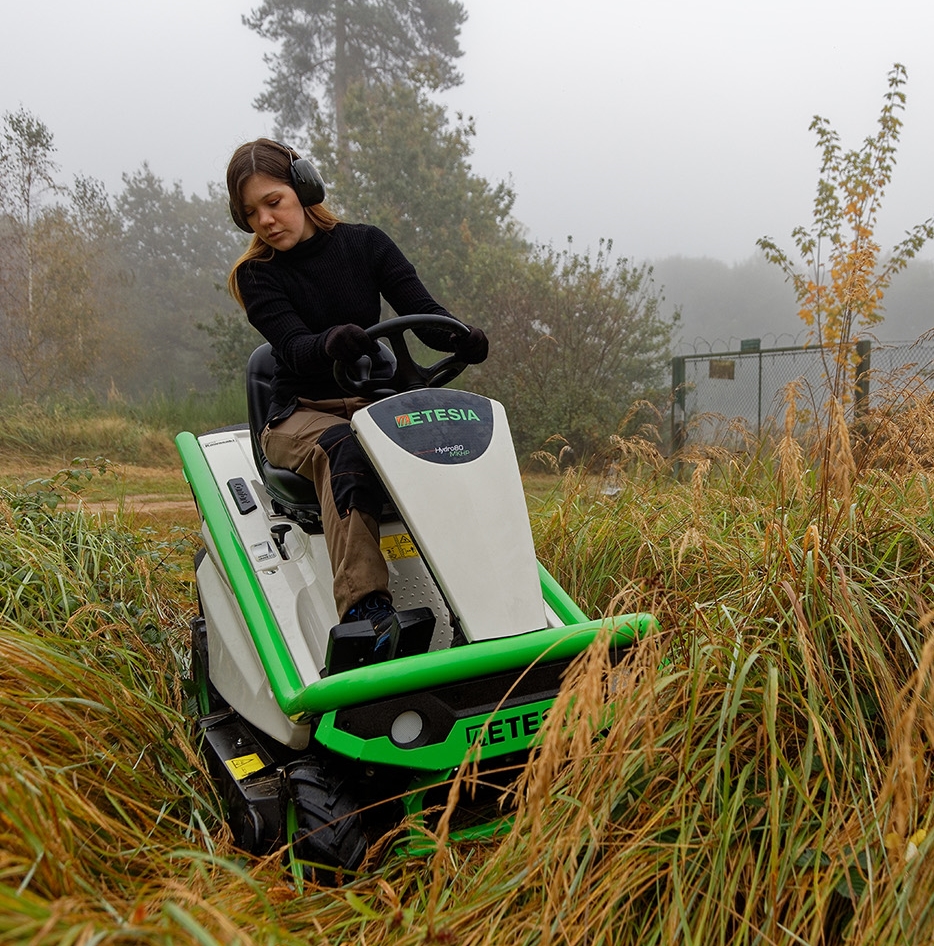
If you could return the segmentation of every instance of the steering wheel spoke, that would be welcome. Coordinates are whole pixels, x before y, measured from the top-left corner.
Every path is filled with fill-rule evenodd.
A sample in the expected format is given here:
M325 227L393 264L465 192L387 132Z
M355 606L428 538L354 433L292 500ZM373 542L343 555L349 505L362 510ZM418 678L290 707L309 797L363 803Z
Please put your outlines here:
M385 371L370 372L370 359L364 359L354 364L336 362L334 368L335 378L342 389L352 394L376 399L409 390L430 387L440 387L449 383L465 369L468 364L452 354L445 355L432 364L423 365L416 361L408 346L405 333L423 328L444 330L454 335L467 335L470 331L464 324L450 317L433 314L418 314L395 317L365 330L371 338L385 340L395 360L395 369L388 378Z

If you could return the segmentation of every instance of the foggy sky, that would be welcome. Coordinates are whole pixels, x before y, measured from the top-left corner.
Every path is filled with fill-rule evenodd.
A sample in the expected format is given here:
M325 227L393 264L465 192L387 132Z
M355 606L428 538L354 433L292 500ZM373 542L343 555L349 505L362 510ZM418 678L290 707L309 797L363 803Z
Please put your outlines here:
M469 17L461 35L463 86L444 96L444 102L476 119L474 170L493 182L510 179L519 196L514 211L532 239L561 246L570 235L579 251L610 237L617 252L638 261L680 254L738 261L753 255L757 237L768 235L790 250L792 227L809 224L820 158L808 126L814 113L826 117L850 149L875 132L889 70L896 61L908 67L908 100L894 181L884 203L879 238L886 249L908 228L934 215L934 59L929 52L934 12L920 1L788 0L779 5L743 0L656 0L634 4L611 0L464 0ZM187 193L204 191L209 180L222 181L228 156L241 141L272 131L272 117L251 107L268 73L261 56L274 48L240 23L252 0L166 0L144 4L103 0L48 0L33 4L3 0L0 15L0 113L26 107L53 131L63 180L79 172L101 179L111 194L122 189L121 174L135 172L145 159L165 182L180 181Z

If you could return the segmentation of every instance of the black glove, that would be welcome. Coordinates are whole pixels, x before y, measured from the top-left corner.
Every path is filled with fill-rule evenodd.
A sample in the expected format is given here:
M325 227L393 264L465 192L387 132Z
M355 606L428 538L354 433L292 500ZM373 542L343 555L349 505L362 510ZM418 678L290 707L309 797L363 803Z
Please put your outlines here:
M489 343L486 335L481 329L471 326L466 326L469 330L469 334L463 335L452 333L450 341L452 351L456 358L469 364L479 364L487 358L489 349Z
M374 354L380 349L375 340L370 338L361 326L351 323L337 326L330 331L325 340L324 347L326 355L334 361L350 364L357 361L361 356Z

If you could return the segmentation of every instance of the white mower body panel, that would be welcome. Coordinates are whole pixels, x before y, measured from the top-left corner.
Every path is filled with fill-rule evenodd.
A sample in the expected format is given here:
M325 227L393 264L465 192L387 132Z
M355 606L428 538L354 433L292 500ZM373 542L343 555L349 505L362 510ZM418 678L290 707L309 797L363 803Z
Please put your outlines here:
M238 538L305 686L320 681L325 666L330 628L339 621L333 597L331 564L323 534L309 534L276 512L256 470L248 429L236 429L204 434L198 440ZM309 743L309 726L295 724L282 713L271 689L234 590L227 577L207 524L202 530L206 553L196 572L207 634L211 682L224 699L244 718L285 745L301 749ZM382 544L390 575L390 586L397 608L429 607L437 618L431 649L450 647L453 631L445 601L399 520L381 523ZM276 524L291 525L279 548L271 529ZM234 494L238 491L253 501L254 507L245 512Z
M379 475L468 642L510 637L549 626L522 483L503 405L480 395L449 389L422 389L385 398L355 413L352 428Z

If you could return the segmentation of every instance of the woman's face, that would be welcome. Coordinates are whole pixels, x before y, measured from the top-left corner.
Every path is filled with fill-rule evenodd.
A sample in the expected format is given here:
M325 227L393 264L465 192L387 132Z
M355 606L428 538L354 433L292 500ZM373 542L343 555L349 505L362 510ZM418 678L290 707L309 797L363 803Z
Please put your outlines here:
M259 238L276 250L286 251L314 234L316 228L305 212L294 189L287 183L262 173L255 173L248 178L242 190L243 212L245 220Z

